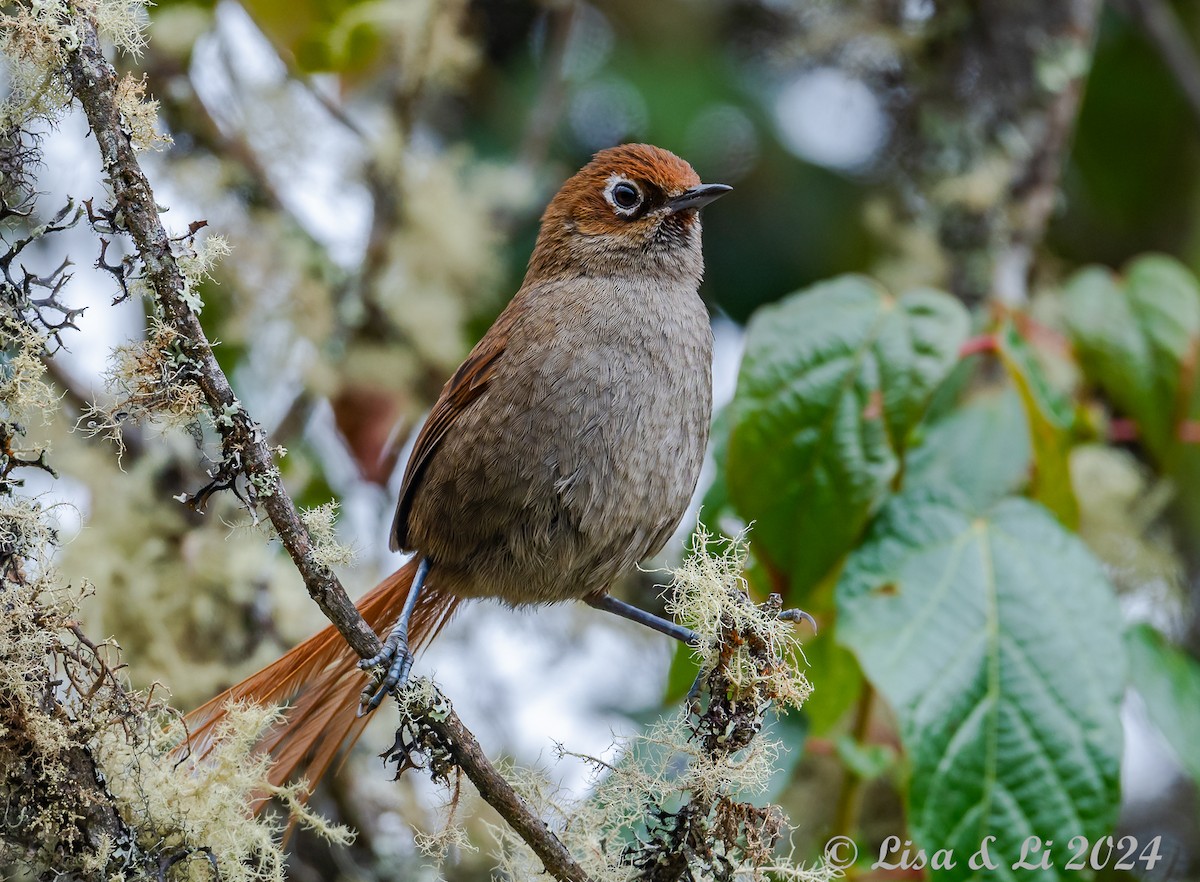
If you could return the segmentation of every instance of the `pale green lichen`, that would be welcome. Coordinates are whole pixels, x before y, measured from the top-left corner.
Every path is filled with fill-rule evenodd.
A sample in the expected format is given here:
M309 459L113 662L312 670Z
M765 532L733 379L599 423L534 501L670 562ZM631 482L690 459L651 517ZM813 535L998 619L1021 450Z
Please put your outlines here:
M282 882L285 856L279 842L287 817L344 846L350 833L327 823L304 807L304 784L275 788L268 782L269 759L254 749L262 733L279 720L275 709L235 706L219 734L219 745L200 762L175 752L185 737L182 720L160 699L161 690L132 691L122 679L119 652L113 644L92 645L78 628L81 592L71 588L52 564L58 532L53 510L35 499L0 494L0 581L6 604L0 619L0 693L0 798L11 818L20 818L20 830L0 835L0 869L91 878L142 879L170 865L172 881L221 879L227 882ZM98 800L110 803L120 821L117 840L94 829ZM249 811L264 798L279 799L286 817ZM82 774L80 764L94 764L94 772Z
M206 281L215 281L213 272L217 263L231 252L231 247L224 237L217 235L210 235L199 241L189 240L184 247L176 249L176 263L183 277L183 289L179 294L192 310L198 314L202 311L203 305L199 292L199 286Z
M139 150L158 149L173 143L170 135L159 130L157 124L159 102L145 98L146 77L137 78L130 74L126 74L119 83L116 98L116 102L132 144Z
M110 402L92 405L80 421L80 426L90 434L107 436L123 451L122 428L126 422L154 424L169 428L188 427L208 413L201 390L189 379L191 367L180 348L182 342L178 331L158 319L152 319L144 339L119 346L114 349L104 378L112 398Z
M301 519L311 535L314 544L313 555L316 561L325 568L331 568L337 566L352 566L357 556L357 550L355 546L342 543L338 540L336 522L340 503L332 501L322 505L301 511Z
M104 731L95 751L104 769L109 772L110 788L124 815L137 820L142 847L168 854L199 846L210 850L222 880L229 882L284 882L285 854L279 845L287 819L266 812L253 816L250 811L265 799L276 798L286 807L288 817L342 846L354 838L348 829L328 823L305 806L306 783L300 781L282 788L268 784L270 758L255 749L261 736L280 721L277 709L235 704L215 734L215 747L201 760L173 753L185 736L182 721L177 718L148 727L137 741L129 739L118 728ZM202 853L193 854L177 879L200 882L217 878L212 865Z
M0 421L28 426L32 424L47 424L58 402L58 395L46 379L46 369L42 361L46 340L11 310L7 304L0 304L0 340L4 341L0 354Z
M268 498L274 495L280 481L280 476L277 468L273 464L263 471L255 471L248 476L248 480L254 488L256 495L260 498Z
M442 864L450 854L457 852L476 852L480 850L471 840L467 830L455 822L453 811L450 811L446 822L433 831L414 831L414 846L423 856L438 866Z
M788 619L782 619L769 608L743 601L748 589L743 574L748 548L743 536L714 543L703 525L699 525L694 537L692 551L675 571L671 589L667 593L667 611L681 622L709 639L703 649L695 650L703 673L711 672L722 655L720 637L723 629L737 633L754 633L767 645L769 656L782 662L764 671L751 662L748 653L739 649L726 657L724 675L738 694L747 694L756 689L784 708L798 708L813 691L803 672L788 662L800 652L794 625Z
M8 95L0 106L0 130L22 127L37 119L56 120L65 109L70 100L64 73L68 53L80 46L79 14L91 17L100 35L113 43L119 51L136 56L144 49L145 0L27 0L8 5L0 15L0 56L8 77ZM145 117L130 104L128 109L139 119Z
M87 729L66 713L57 713L48 698L53 664L60 644L58 631L74 612L74 597L64 592L51 564L55 530L50 514L39 500L4 494L0 495L0 585L5 601L0 620L0 713L0 802L8 807L5 814L19 818L19 834L0 836L0 864L47 864L59 851L66 861L81 858L97 862L107 859L92 848L78 818L79 807L87 798L86 785L75 780L65 756ZM45 843L31 854L25 850L31 842Z
M0 493L9 493L24 482L22 471L31 467L52 473L46 459L51 446L41 428L49 425L57 406L59 395L46 380L46 369L42 359L46 349L47 339L20 316L6 302L0 305L0 391Z
M143 339L115 347L104 379L113 400L90 407L79 424L91 434L107 436L123 451L122 428L125 423L150 424L163 428L187 428L193 432L204 425L231 427L242 406L236 401L220 413L213 413L197 383L197 368L187 350L186 341L178 330L154 313ZM178 294L193 312L199 313L203 306L199 291L202 282L212 279L213 266L231 250L223 237L213 235L197 241L194 230L172 244L182 283ZM129 296L156 301L146 274L126 272L123 283Z
M245 511L230 493L211 498L207 514L202 518L169 497L172 491L199 478L185 466L196 455L192 440L175 432L165 435L135 458L126 458L123 471L105 449L62 430L54 439L56 465L82 482L88 496L82 529L63 550L61 565L68 578L93 580L99 589L84 602L83 614L90 631L118 636L137 686L145 687L156 681L168 684L180 706L192 706L274 659L293 642L308 635L324 621L313 605L287 602L301 588L293 567L266 542L265 531L230 527L231 522L245 520Z

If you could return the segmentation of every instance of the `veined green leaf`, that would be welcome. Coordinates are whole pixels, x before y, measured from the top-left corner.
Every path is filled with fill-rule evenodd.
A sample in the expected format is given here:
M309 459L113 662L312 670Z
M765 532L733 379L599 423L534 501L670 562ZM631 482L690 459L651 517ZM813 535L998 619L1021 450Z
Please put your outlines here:
M951 848L960 856L972 855L986 835L997 837L991 852L1003 865L986 879L1026 878L1008 868L1021 857L1020 844L1031 834L1062 843L1079 834L1093 838L1109 831L1119 808L1118 775L1122 741L1119 708L1125 685L1125 665L1118 610L1113 591L1091 553L1040 506L1023 499L1004 500L984 515L967 514L957 503L923 491L895 497L875 521L865 543L850 557L838 586L839 636L858 656L868 678L895 709L912 773L907 799L909 822L916 841L927 850ZM939 879L982 878L962 860L955 869L939 873ZM1060 866L1037 874L1046 880L1075 878Z
M905 488L922 487L932 489L954 487L964 495L974 511L982 511L1006 496L1019 492L1029 479L1032 462L1031 437L1021 398L1014 388L990 390L974 397L940 420L922 430L920 438L907 456Z
M756 522L754 537L758 549L790 577L794 603L836 567L899 478L904 450L932 392L953 367L968 325L965 309L947 294L930 290L913 291L897 298L866 277L846 276L815 286L759 311L748 327L746 352L731 413L726 478L729 495L741 516Z

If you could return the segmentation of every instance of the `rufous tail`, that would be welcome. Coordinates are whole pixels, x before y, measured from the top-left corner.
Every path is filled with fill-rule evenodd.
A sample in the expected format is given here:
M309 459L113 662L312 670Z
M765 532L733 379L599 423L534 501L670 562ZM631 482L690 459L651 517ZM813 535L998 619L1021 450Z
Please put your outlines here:
M360 735L370 717L358 717L359 694L368 681L357 666L358 656L332 625L297 646L275 662L217 696L185 716L192 758L202 760L215 746L215 736L231 702L247 702L265 705L287 705L283 721L262 738L257 749L271 753L274 761L268 779L276 786L304 775L313 789L342 747L350 747ZM399 616L419 562L414 558L369 591L356 605L367 623L378 633L385 635ZM415 651L429 642L449 620L460 599L437 591L436 585L425 584L409 624L409 646Z

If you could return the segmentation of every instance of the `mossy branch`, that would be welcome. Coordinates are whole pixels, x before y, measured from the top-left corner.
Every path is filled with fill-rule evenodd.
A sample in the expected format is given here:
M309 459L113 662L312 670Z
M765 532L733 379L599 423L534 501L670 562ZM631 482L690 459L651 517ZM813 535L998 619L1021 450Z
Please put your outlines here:
M252 502L261 505L302 577L309 594L350 645L364 658L378 653L381 644L372 629L365 623L334 573L318 559L316 545L283 485L265 434L240 403L219 364L197 316L185 297L186 282L172 250L171 240L160 219L154 195L135 152L118 106L118 76L101 49L96 26L83 14L79 18L79 46L67 54L67 75L71 93L82 105L99 148L103 167L110 181L116 204L115 216L132 237L144 266L146 280L165 323L179 336L192 367L191 375L216 419L225 458L215 480L235 481L238 471L247 478ZM203 503L203 490L197 500Z
M483 797L525 842L542 862L547 873L560 882L591 882L590 878L547 823L530 809L527 803L504 776L490 763L472 732L466 728L448 701L431 682L423 680L412 685L402 698L402 722L394 744L385 755L386 759L397 762L397 776L407 769L424 765L434 780L449 784L459 770L465 774ZM414 757L417 753L424 757L423 763Z
M1090 66L1101 3L1097 0L1082 0L1050 13L1039 23L1043 28L1045 45L1052 47L1052 58L1038 57L1029 72L1029 96L1022 128L1030 149L1023 163L1018 163L1008 191L1009 243L998 249L992 279L994 296L1006 304L1021 305L1029 299L1029 278L1036 249L1041 242L1059 196L1061 172L1070 148Z
M377 654L381 646L375 633L364 621L333 572L320 561L316 544L282 483L263 430L240 403L217 360L197 316L185 297L186 283L171 247L172 241L161 222L156 201L127 134L117 102L118 75L102 53L95 24L81 16L79 46L68 54L67 73L71 92L84 108L117 204L112 217L131 235L144 265L145 276L163 319L178 335L193 366L192 377L217 420L226 465L234 464L254 488L252 501L262 505L315 602L353 648L364 658ZM447 716L422 718L430 733L435 733L453 760L479 789L481 796L499 812L543 860L547 871L561 882L587 882L588 878L551 830L529 807L486 757L474 736L452 712ZM218 473L231 482L237 475Z
M789 624L779 617L779 598L761 606L749 602L739 585L743 558L733 552L719 559L701 555L692 561L691 582L708 585L674 606L674 611L714 641L701 662L711 698L703 714L685 715L658 732L663 744L687 756L689 772L677 784L688 796L679 810L665 809L659 782L628 781L617 775L609 788L629 790L635 835L627 848L615 851L583 841L610 824L569 823L556 831L485 756L477 740L435 689L410 689L401 695L402 725L388 756L405 769L423 759L434 779L449 780L463 772L509 825L544 871L561 882L612 878L612 861L655 882L690 878L694 870L731 874L737 866L766 867L786 827L780 810L758 808L735 797L737 783L758 783L773 757L774 745L751 747L760 734L770 704L797 705L807 693L807 685L788 663ZM66 80L71 93L85 109L116 204L97 216L105 229L129 233L137 250L139 281L154 301L157 324L169 331L186 364L178 379L197 388L221 438L222 458L208 485L190 498L198 506L220 489L231 489L254 511L261 505L319 607L360 656L373 656L381 646L335 577L282 483L265 433L236 398L200 323L186 268L176 255L176 244L194 236L197 224L181 240L170 237L161 222L154 194L139 162L122 109L117 73L101 52L96 25L81 14L78 43L66 53ZM799 867L787 878L815 878ZM605 818L621 826L620 817Z
M708 702L666 716L623 745L620 758L611 763L573 753L592 767L596 776L591 792L581 800L560 793L548 778L532 770L515 770L511 779L550 823L547 829L595 882L684 882L701 879L778 879L793 882L829 882L831 867L798 865L787 849L788 820L780 808L747 800L763 793L783 745L763 730L770 707L781 711L801 705L811 688L796 663L795 615L782 615L778 594L759 605L749 599L742 576L746 547L739 542L709 543L706 536L695 543L692 553L675 572L667 608L705 638L698 653ZM401 726L386 759L397 763L398 772L419 766L457 793L457 772L464 769L480 789L492 786L471 774L472 758L461 752L466 734L443 696L426 680L417 680L400 696ZM507 879L535 878L550 862L544 852L531 852L528 838L497 829L499 871ZM452 828L436 837L453 842Z
M71 867L98 882L110 878L104 862L90 860L91 856L121 856L121 863L128 868L142 865L146 857L138 847L136 832L122 819L115 799L106 784L90 745L84 740L62 740L55 752L46 751L45 721L52 718L71 730L79 726L61 702L54 681L46 680L39 714L6 714L3 750L13 756L37 757L50 762L6 763L0 778L0 791L10 798L6 806L6 823L0 854L34 860L54 852L54 865L60 868ZM50 832L38 822L51 815L63 822ZM5 568L5 582L14 575L14 570Z

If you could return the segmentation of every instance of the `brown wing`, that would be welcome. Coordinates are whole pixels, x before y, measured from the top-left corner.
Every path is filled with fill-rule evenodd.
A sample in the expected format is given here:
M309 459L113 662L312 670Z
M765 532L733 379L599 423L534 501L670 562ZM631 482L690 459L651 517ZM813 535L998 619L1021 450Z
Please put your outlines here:
M425 468L436 449L460 415L482 394L493 374L497 360L504 352L508 341L507 324L498 320L472 351L444 387L418 436L408 462L400 491L389 543L393 551L406 547L407 519L415 493Z

